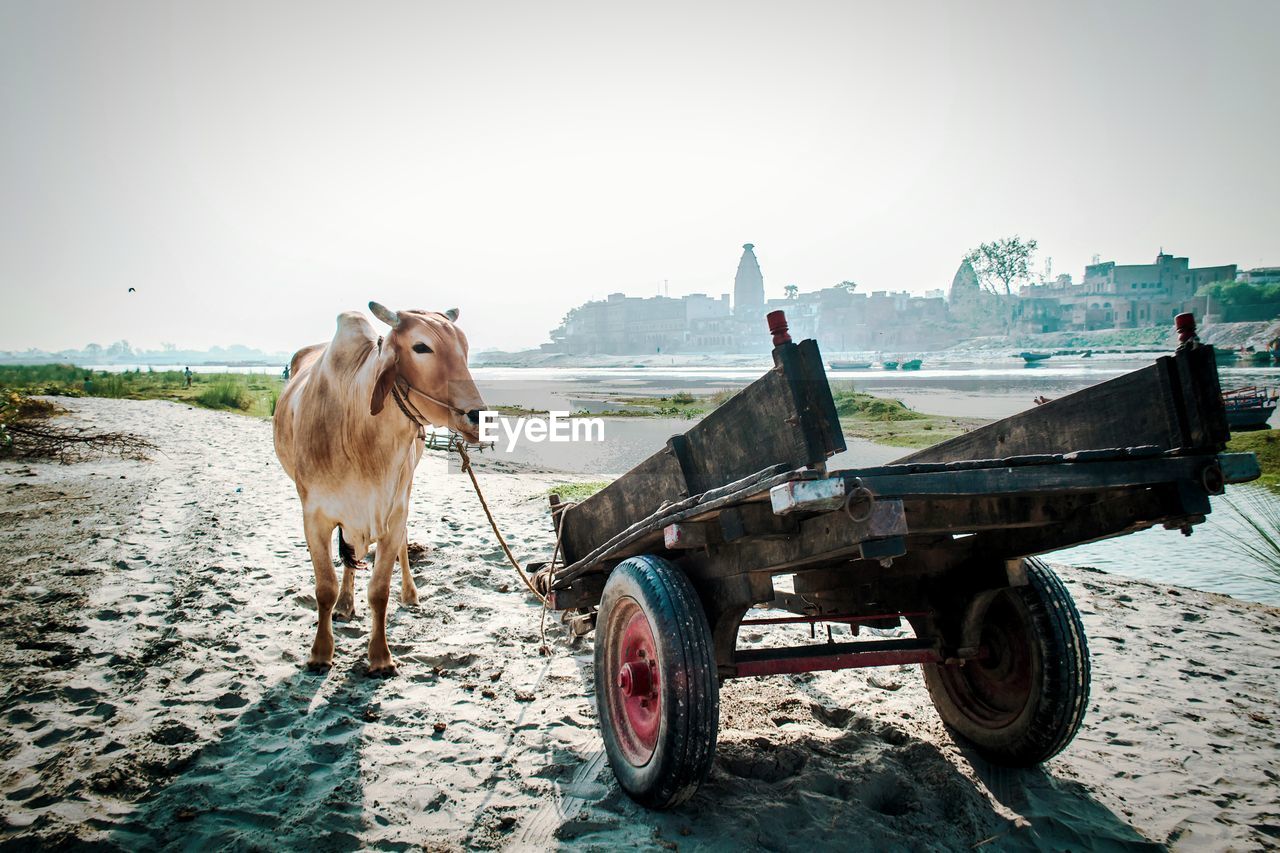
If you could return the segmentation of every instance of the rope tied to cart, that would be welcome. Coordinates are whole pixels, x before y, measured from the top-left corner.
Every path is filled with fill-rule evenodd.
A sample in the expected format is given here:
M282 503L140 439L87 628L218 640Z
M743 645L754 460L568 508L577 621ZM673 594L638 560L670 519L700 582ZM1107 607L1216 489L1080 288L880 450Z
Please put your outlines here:
M450 438L449 448L459 454L461 470L467 474L487 519L504 554L526 587L541 602L540 633L540 654L549 655L549 648L546 644L545 633L546 615L551 603L551 590L554 583L556 567L562 552L562 539L564 519L574 503L564 503L555 515L556 537L555 547L547 569L546 593L541 593L510 548L495 519L476 476L465 442L460 436L455 435Z

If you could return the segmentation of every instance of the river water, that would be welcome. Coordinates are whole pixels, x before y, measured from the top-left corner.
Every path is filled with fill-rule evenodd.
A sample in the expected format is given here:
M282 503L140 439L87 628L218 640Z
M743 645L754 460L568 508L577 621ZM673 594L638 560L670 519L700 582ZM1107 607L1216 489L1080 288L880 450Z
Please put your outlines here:
M895 398L920 411L942 415L1000 418L1031 408L1037 395L1055 398L1150 364L1155 356L1099 354L1089 359L1058 356L1030 367L1011 355L988 358L943 354L927 360L924 369L909 372L880 370L828 371L831 382ZM1158 529L1056 552L1050 559L1151 581L1174 584L1280 605L1280 584L1265 579L1280 577L1239 554L1239 542L1258 540L1258 535L1226 502L1252 495L1244 512L1260 503L1275 505L1278 499L1265 489L1233 485L1225 498L1213 498L1214 512L1186 538L1177 531ZM508 405L560 411L598 411L617 407L606 402L620 397L670 394L681 391L700 395L745 386L771 366L768 355L754 361L738 359L733 366L597 368L474 368L473 374L489 405ZM688 429L695 421L676 418L628 418L606 417L603 441L561 443L520 441L512 453L490 450L513 460L600 479L613 479L664 446L668 437ZM909 452L850 439L848 450L831 461L833 468L853 468L884 464ZM1223 388L1253 385L1280 385L1280 367L1220 367ZM198 370L279 373L279 368L228 368L207 364Z
M1280 585L1266 567L1240 555L1239 542L1259 539L1257 534L1226 501L1230 500L1249 509L1256 502L1280 505L1273 493L1253 486L1231 486L1225 498L1213 498L1214 512L1188 536L1161 528L1056 552L1049 560L1096 568L1115 574L1220 593L1280 605ZM1031 369L1012 359L943 362L914 372L876 370L828 372L833 383L848 382L860 390L899 399L918 410L943 415L1001 418L1030 408L1036 395L1055 398L1150 364L1154 357L1096 356L1090 359L1056 358ZM756 379L770 364L765 358L757 365L726 368L705 367L576 369L479 368L473 372L488 403L573 411L590 410L601 400L684 391L699 394L740 387ZM519 443L511 459L609 480L664 447L667 437L687 430L694 421L672 418L605 418L605 442ZM850 439L848 450L831 461L832 468L855 468L887 463L910 451ZM1220 368L1223 387L1280 384L1280 368Z

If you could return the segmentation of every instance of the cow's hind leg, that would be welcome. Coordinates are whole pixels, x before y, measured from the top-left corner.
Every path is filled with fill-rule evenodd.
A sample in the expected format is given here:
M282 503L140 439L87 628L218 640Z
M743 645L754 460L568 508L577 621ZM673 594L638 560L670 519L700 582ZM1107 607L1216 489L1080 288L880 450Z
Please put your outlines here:
M333 614L333 620L340 622L347 622L354 621L356 617L355 602L355 579L356 571L354 567L349 564L344 563L340 590Z
M338 595L338 583L332 560L332 536L334 525L309 514L304 517L305 534L315 574L318 621L317 631L308 663L310 669L326 669L332 665L334 646L331 618Z
M335 621L345 622L355 620L355 576L357 568L363 567L363 563L357 560L352 546L346 541L339 526L338 535L338 549L343 565L343 574L341 587L333 615Z
M404 605L417 607L419 603L419 598L411 572L406 533L405 540L400 547L399 560L401 568L401 601Z
M369 671L371 675L397 675L396 663L392 658L386 638L386 614L389 597L391 576L402 547L403 525L391 525L392 530L402 531L394 538L388 537L387 541L380 541L375 554L373 573L367 589L371 615L371 628L369 644Z

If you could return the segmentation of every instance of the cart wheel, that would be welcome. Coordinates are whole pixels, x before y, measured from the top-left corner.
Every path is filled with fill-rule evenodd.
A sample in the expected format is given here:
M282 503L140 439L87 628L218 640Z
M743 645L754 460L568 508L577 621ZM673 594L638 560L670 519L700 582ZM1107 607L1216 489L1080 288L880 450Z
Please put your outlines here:
M595 685L598 710L606 752L621 787L636 801L650 808L668 808L689 799L706 777L713 763L718 727L718 680L709 627L700 603L685 574L668 562L652 555L629 558L614 569L605 585L599 609L595 650Z
M987 656L958 666L923 664L924 678L936 709L953 734L976 749L987 761L1012 766L1033 766L1057 754L1072 740L1081 725L1088 701L1090 676L1088 651L1081 621L1073 600L1057 577L1041 560L1025 560L1028 585L1004 590L993 599L983 619L980 642Z

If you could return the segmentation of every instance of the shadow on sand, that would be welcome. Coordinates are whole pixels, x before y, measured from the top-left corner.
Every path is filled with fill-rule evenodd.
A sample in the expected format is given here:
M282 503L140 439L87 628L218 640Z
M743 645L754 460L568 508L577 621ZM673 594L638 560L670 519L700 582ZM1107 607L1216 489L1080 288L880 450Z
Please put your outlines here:
M167 785L145 796L106 841L106 846L123 849L359 849L363 800L359 748L367 708L379 681L366 677L363 662L348 666L331 688L326 688L327 677L303 671L270 688L257 704L245 711L218 739L204 747L191 767Z
M912 737L899 726L839 706L838 701L807 684L797 685L811 702L798 702L773 717L778 729L722 739L711 776L691 801L669 812L646 812L624 797L606 764L596 776L609 792L560 826L556 838L568 848L590 848L604 841L616 841L620 824L644 829L629 840L638 843L711 845L712 849L827 850L1064 850L1141 851L1166 849L1144 837L1077 783L1058 778L1040 769L1012 769L993 766L967 750L963 756L995 799L1023 820L1012 820L935 744ZM830 736L796 735L788 723L828 728Z
M1039 768L1018 769L992 765L967 749L963 749L965 756L978 776L998 801L1027 820L1030 825L1012 832L991 845L995 849L1151 851L1167 849L1164 845L1146 839L1120 817L1093 798L1084 786L1076 782L1057 778Z

